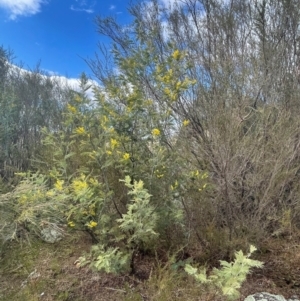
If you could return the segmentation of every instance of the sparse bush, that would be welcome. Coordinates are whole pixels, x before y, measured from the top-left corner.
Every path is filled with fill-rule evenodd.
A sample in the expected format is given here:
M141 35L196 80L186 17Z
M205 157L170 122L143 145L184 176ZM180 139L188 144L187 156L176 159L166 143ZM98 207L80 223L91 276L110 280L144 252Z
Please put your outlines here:
M229 300L236 300L239 296L239 290L241 287L242 283L246 280L246 276L250 273L250 269L254 267L259 268L263 266L262 262L255 260L249 258L256 249L254 246L250 246L250 252L245 256L242 251L235 252L235 258L234 262L229 263L226 261L220 260L221 269L214 268L210 275L207 277L207 271L203 267L199 273L198 269L193 267L188 263L185 267L185 271L189 274L193 276L198 281L203 284L207 284L210 289L214 289L218 291Z
M22 178L20 182L15 189L0 196L0 219L1 225L0 235L2 243L10 240L19 238L23 239L28 237L33 234L41 237L41 230L45 227L59 229L63 231L61 227L65 220L63 213L67 209L66 205L62 200L60 194L53 190L49 190L46 177L39 174L27 174L19 174Z

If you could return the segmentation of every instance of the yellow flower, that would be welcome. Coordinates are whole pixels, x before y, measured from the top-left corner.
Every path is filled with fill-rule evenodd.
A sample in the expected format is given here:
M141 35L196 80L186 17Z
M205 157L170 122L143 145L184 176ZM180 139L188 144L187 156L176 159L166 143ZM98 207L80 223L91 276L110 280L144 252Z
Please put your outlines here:
M73 221L69 221L68 224L69 227L74 227L75 225L75 223Z
M184 120L183 122L183 126L188 126L190 122L189 120Z
M86 133L85 129L83 127L80 127L76 128L76 133L80 135L82 135Z
M157 169L157 170L154 171L155 174L157 178L161 178L164 177L164 173L163 173L165 168L163 165L162 170Z
M179 90L180 89L182 84L181 81L178 81L176 84L176 90Z
M162 81L167 84L168 83L170 83L173 77L173 70L171 69L169 69L166 74L162 77L161 78Z
M63 180L57 180L55 184L54 183L54 188L55 186L56 190L61 191L63 190L63 186L64 182Z
M54 193L55 194L53 190L50 190L46 192L46 196L52 197L53 195L54 197Z
M201 191L207 187L207 183L206 183L202 186L202 188L197 189L200 191Z
M76 194L79 194L84 190L88 188L88 185L86 181L78 180L74 180L72 184L73 189Z
M171 190L175 190L178 186L178 181L176 180L174 184L175 185L171 185Z
M175 60L179 60L181 58L181 54L179 50L178 49L173 52L172 56Z
M128 160L130 158L130 154L128 153L124 153L123 155L123 159L126 160Z
M67 104L67 107L70 112L75 114L77 111L77 109L73 106L69 104Z
M160 130L156 128L155 127L152 131L152 135L155 136L159 136L160 134Z
M119 143L118 142L116 139L111 138L110 140L111 148L113 149L118 146Z
M197 170L193 171L190 172L191 177L195 178L198 177L199 177L199 171Z
M208 175L206 171L204 174L203 172L203 176L202 174L201 179L205 179L208 178Z
M172 93L169 88L165 88L164 91L164 93L168 96L170 96Z
M106 152L107 155L112 155L112 151L108 150Z
M169 96L172 101L176 101L176 100L178 96L178 94L177 93L173 93L173 94Z
M92 228L96 227L97 226L97 222L93 221L90 221L87 225L87 227Z
M22 204L26 203L26 202L28 199L26 195L22 195L19 199L20 200L18 200L20 204Z

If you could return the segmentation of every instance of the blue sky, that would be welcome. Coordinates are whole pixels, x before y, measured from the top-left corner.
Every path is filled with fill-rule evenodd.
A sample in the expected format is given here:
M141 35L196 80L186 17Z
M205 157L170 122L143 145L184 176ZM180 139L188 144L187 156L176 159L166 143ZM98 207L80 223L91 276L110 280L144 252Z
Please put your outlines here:
M127 11L130 0L0 0L0 43L5 49L9 48L14 51L16 57L15 62L17 63L21 61L24 63L24 68L34 68L39 60L41 61L41 68L54 73L72 78L78 78L81 72L85 71L88 75L92 75L90 70L82 58L93 58L96 51L98 42L106 42L96 31L96 27L94 20L97 15L104 16L115 15L120 22L124 24L130 22L130 17Z

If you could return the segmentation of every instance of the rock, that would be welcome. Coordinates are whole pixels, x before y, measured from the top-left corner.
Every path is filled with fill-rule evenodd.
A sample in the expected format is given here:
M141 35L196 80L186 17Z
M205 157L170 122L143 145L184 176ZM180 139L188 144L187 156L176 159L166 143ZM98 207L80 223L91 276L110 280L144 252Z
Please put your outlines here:
M48 227L41 230L41 234L42 238L45 242L52 243L53 243L57 242L61 240L63 236L62 231L59 231L59 229L55 229L50 227Z
M297 296L292 296L290 299L286 300L283 296L279 295L274 295L264 292L260 293L257 293L253 295L248 296L244 301L300 301Z

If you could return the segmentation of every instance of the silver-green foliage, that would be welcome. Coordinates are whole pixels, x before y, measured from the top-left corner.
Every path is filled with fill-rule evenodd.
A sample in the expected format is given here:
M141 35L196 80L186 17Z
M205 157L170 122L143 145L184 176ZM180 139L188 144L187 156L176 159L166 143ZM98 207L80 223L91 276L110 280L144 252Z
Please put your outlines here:
M79 263L82 267L87 264L99 271L103 271L107 273L112 273L116 274L128 271L129 267L129 263L130 255L128 252L123 252L118 249L120 248L109 248L105 249L103 245L97 245L92 247L91 253L91 257L87 258L83 256L79 258Z
M17 174L22 179L18 185L11 191L4 194L0 194L0 242L4 243L5 242L13 239L17 239L20 234L24 232L26 235L30 233L40 236L45 240L44 234L43 230L47 229L53 233L55 232L62 234L63 231L60 227L64 221L64 212L66 209L66 205L60 197L58 193L55 193L50 197L48 189L48 182L46 177L40 174L22 173Z
M121 232L116 231L115 243L122 245L123 241L123 247L113 247L109 246L109 243L95 246L92 249L90 256L80 258L79 261L80 265L84 265L88 264L92 267L107 273L119 273L128 271L130 267L130 260L134 254L134 251L138 249L146 246L153 242L158 235L155 231L158 218L154 207L150 203L150 198L151 196L145 188L143 181L135 181L131 185L131 178L127 175L124 180L120 180L130 189L128 195L132 196L131 202L127 206L127 213L123 214L122 219L117 219L118 227L121 231Z
M159 235L155 232L155 228L157 223L158 217L155 211L155 209L150 203L150 198L151 196L148 192L144 187L143 181L135 181L134 184L131 184L131 178L127 175L124 180L120 180L131 190L127 193L132 197L131 203L127 207L128 210L126 214L123 214L122 218L117 220L120 224L119 226L121 230L132 234L128 238L128 243L132 242L137 245L142 244L146 244L152 241Z
M251 244L249 254L244 254L241 250L235 253L235 260L232 262L220 261L221 267L220 269L214 268L211 274L207 277L207 272L205 268L202 268L199 273L197 269L188 264L185 267L185 271L189 274L195 277L195 279L203 284L211 285L214 288L229 300L236 300L239 296L239 290L242 284L246 279L246 275L250 273L250 269L254 267L259 268L263 266L262 262L248 258L257 250Z

